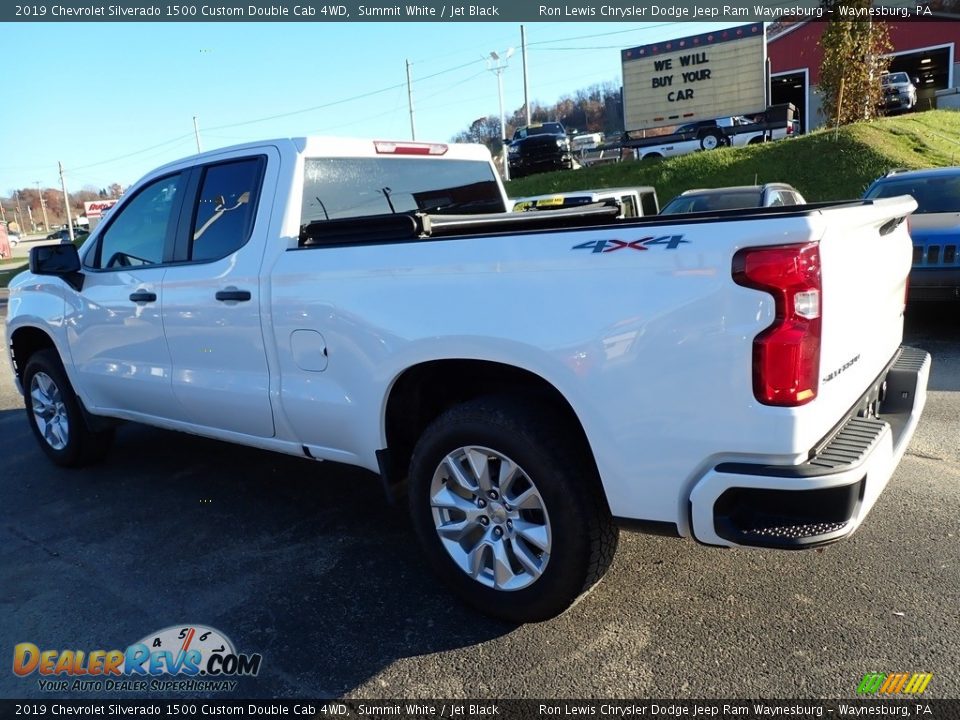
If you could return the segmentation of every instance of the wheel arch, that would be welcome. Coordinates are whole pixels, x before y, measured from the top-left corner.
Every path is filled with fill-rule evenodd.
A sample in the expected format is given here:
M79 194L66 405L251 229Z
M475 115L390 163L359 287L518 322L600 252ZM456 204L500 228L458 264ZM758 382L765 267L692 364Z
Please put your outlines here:
M568 428L591 464L596 468L596 460L584 427L571 402L555 385L538 373L518 366L496 361L469 359L438 359L420 362L407 368L395 377L386 394L382 414L382 429L387 449L387 462L381 461L381 470L386 473L388 482L396 482L405 478L414 446L425 429L433 420L450 407L480 397L494 395L521 395L552 409Z
M51 334L44 329L31 325L24 325L13 330L10 336L9 346L13 367L17 381L22 385L23 374L30 357L40 350L51 349L60 354L60 350Z

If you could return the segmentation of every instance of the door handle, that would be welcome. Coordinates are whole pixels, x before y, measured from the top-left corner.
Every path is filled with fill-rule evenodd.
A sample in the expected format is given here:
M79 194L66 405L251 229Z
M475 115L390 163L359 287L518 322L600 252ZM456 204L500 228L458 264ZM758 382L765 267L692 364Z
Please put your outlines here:
M141 290L139 290L129 295L130 300L136 303L140 303L155 302L157 299L157 295L152 292Z
M229 289L218 291L215 295L216 300L223 302L239 302L248 301L252 298L250 291L233 288L229 288Z

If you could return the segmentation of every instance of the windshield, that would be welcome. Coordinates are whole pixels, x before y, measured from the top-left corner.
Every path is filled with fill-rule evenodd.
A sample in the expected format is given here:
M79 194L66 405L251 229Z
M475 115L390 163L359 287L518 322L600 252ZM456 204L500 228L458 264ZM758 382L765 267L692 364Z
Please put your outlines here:
M562 125L556 122L549 122L538 125L532 125L517 129L514 136L514 140L521 139L534 135L548 134L555 135L563 135L564 131Z
M701 121L682 125L676 128L674 132L676 134L697 132L699 130L703 128L717 127L717 120L710 120L708 121Z
M909 79L906 73L901 72L884 75L882 78L882 84L886 85L895 84L908 83Z
M879 182L866 193L865 198L881 198L910 195L918 202L918 208L915 212L919 214L930 213L960 212L960 175L945 177L891 179Z
M761 207L762 199L762 193L756 190L747 191L721 191L676 197L663 208L659 214L663 215L696 212L704 212L735 209Z
M436 213L498 213L506 211L500 188L491 165L484 161L397 157L367 157L363 158L308 158L305 162L301 225L317 221L416 211Z

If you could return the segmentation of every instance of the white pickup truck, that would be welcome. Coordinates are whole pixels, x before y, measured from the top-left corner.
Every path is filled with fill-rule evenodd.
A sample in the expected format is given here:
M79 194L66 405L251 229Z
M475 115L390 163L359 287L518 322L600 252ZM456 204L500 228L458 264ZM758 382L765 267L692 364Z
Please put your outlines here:
M757 124L744 117L735 116L704 122L692 123L681 126L663 140L651 138L633 143L638 145L634 150L635 160L653 160L684 155L703 150L710 150L725 146L740 147L790 138L798 134L799 122L790 120L768 128L766 124Z
M135 421L303 457L353 464L381 474L391 492L405 482L413 522L427 560L461 597L484 612L514 621L535 621L559 614L600 579L612 559L620 524L724 547L804 548L825 544L853 533L884 489L911 438L925 401L930 356L901 346L905 286L912 255L905 219L916 205L908 198L622 220L609 207L512 214L487 150L474 146L309 138L264 142L199 154L159 168L135 184L84 244L33 247L29 270L11 282L6 338L31 427L44 452L59 465L76 466L104 457L117 420Z

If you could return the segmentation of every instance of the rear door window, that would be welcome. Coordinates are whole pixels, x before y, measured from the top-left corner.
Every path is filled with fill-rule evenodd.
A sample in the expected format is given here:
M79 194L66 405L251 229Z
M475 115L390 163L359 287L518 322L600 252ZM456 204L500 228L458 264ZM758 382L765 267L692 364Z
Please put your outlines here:
M195 210L190 240L190 259L194 261L209 261L225 257L244 245L251 235L256 211L257 199L264 162L263 157L254 157L205 167L200 185L200 193Z

